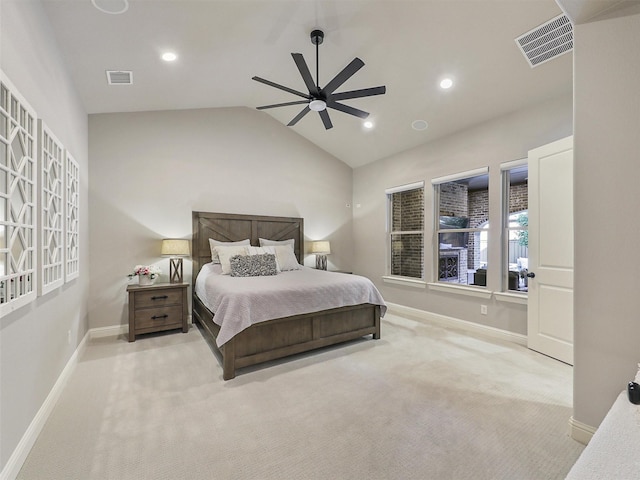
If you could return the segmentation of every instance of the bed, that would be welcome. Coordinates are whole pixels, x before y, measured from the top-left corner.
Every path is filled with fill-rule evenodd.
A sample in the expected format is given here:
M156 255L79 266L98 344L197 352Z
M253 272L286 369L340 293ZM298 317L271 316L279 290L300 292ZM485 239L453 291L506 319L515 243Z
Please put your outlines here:
M304 250L304 223L302 218L201 212L192 212L193 228L193 286L193 317L209 335L213 347L221 353L224 381L235 378L237 369L372 335L373 339L380 339L380 318L386 308L383 301L335 307L312 312L263 320L253 324L227 339L219 321L196 292L196 281L201 270L208 267L211 262L209 239L228 242L250 239L251 245L258 246L260 238L278 241L294 239L294 254L300 263ZM310 274L347 276L345 274L333 274L325 272L306 272ZM219 337L225 341L218 342Z

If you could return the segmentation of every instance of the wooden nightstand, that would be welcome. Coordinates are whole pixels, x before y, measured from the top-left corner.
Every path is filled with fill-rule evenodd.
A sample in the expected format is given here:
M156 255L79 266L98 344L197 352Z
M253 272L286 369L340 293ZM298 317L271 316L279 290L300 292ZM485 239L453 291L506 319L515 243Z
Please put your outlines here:
M129 331L128 338L129 342L135 341L135 336L141 334L181 328L185 334L188 330L188 313L187 290L189 284L185 283L174 284L168 283L162 283L148 286L128 285L126 290L129 294Z

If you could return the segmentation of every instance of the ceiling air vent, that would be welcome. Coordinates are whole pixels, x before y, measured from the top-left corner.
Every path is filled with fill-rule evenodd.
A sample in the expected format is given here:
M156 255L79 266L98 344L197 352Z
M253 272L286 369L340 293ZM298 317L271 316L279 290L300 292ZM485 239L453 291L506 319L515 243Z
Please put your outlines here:
M133 76L132 71L106 71L109 86L110 85L133 85Z
M535 28L515 39L516 43L532 68L542 64L565 53L572 51L573 47L573 34L572 25L569 19L565 14L562 14Z

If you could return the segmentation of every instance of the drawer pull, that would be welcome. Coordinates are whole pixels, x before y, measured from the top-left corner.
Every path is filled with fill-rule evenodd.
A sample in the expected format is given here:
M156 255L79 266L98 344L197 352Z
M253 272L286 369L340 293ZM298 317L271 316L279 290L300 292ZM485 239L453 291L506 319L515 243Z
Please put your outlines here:
M155 315L151 317L153 320L157 319L161 319L169 317L168 316L168 314L163 314L165 315Z
M151 299L154 300L163 299L167 299L168 297L168 295L164 295L160 296L152 296Z

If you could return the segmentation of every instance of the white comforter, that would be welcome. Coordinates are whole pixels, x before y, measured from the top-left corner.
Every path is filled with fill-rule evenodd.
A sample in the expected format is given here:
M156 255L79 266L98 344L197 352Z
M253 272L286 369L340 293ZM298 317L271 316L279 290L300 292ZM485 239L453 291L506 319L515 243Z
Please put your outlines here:
M381 316L386 312L386 306L380 293L370 280L362 276L328 272L305 267L299 270L282 272L274 276L248 277L233 277L221 274L220 265L210 263L203 266L196 279L195 292L202 301L214 314L213 321L221 327L216 343L221 346L237 334L255 323L282 317L315 312L332 308L370 303L381 306Z

